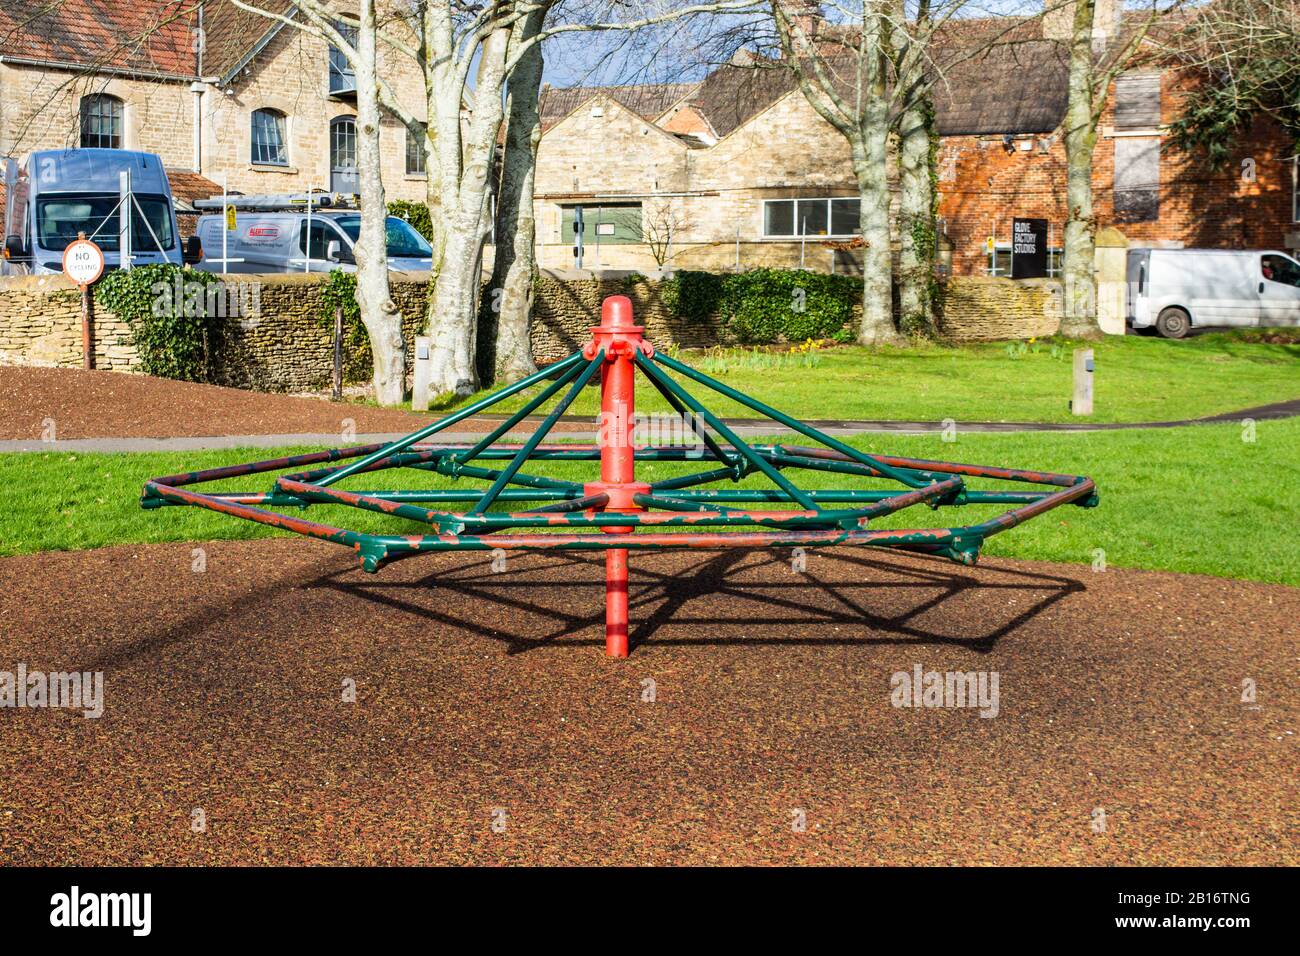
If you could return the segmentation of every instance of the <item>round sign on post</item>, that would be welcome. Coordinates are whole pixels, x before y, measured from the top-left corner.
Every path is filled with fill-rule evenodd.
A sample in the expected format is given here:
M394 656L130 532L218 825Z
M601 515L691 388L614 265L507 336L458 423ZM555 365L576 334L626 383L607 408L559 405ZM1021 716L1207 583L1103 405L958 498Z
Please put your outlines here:
M64 250L62 265L64 274L79 285L81 291L83 355L83 369L94 369L94 348L89 287L99 279L104 270L104 253L98 245L85 237L84 233L79 233L78 238L70 243Z
M104 255L100 247L92 241L84 238L78 238L69 244L64 251L62 264L64 274L80 286L84 287L94 283L102 275L104 268Z

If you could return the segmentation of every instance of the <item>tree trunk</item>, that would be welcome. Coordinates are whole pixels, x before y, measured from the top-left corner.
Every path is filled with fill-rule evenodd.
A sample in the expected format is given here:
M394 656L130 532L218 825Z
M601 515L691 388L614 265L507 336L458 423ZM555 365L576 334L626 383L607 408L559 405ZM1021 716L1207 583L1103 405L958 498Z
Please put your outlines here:
M537 150L541 134L539 95L544 63L541 43L536 43L523 54L509 78L507 133L496 219L497 224L494 268L481 329L484 358L479 368L487 383L509 384L537 371L531 351L530 327L535 259L534 179ZM540 10L531 13L515 25L515 41L525 41L539 33L546 13Z
M443 188L446 239L442 260L430 306L429 333L432 338L430 397L466 396L477 389L475 338L477 292L481 279L479 263L484 239L483 216L495 149L495 143L503 112L502 90L510 28L495 29L482 45L473 113L466 138L468 146L453 202L447 203L450 190Z
M890 29L883 6L874 3L864 20L863 104L855 143L851 143L854 169L860 193L860 222L864 243L863 310L858 340L862 345L899 344L903 341L893 323L893 271L889 209L888 164L889 119L886 95L885 48Z
M907 335L934 335L933 273L936 236L935 231L935 195L933 175L933 111L927 94L907 105L902 112L899 125L900 233L899 288L900 310L900 327Z
M1064 296L1060 334L1072 338L1099 338L1102 333L1096 317L1095 234L1092 182L1093 155L1097 138L1094 77L1093 30L1095 0L1077 0L1070 50L1068 101L1066 119L1067 193L1068 215L1065 230L1063 257Z
M361 212L361 223L355 250L357 269L357 298L362 322L367 331L373 358L373 377L376 399L381 405L401 405L405 392L405 353L401 314L391 296L386 248L386 207L384 186L380 174L380 116L376 67L376 26L373 0L361 0L359 13L358 60L355 70L357 85L357 151Z

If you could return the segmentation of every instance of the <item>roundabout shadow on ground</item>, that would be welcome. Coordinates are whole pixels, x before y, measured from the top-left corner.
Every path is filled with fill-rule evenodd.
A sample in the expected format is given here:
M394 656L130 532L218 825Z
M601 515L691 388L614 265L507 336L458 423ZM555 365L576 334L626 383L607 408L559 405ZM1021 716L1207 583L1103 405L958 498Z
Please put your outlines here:
M1080 578L1000 566L960 567L942 559L911 555L881 555L838 549L809 552L805 570L795 570L789 552L695 551L633 555L629 595L631 646L762 645L854 646L876 644L954 645L983 652L1069 595L1087 590ZM373 605L503 642L511 655L558 644L604 645L604 555L554 554L511 555L504 568L487 555L429 573L369 576L352 570L321 575L311 586L329 588ZM419 562L399 562L408 571Z

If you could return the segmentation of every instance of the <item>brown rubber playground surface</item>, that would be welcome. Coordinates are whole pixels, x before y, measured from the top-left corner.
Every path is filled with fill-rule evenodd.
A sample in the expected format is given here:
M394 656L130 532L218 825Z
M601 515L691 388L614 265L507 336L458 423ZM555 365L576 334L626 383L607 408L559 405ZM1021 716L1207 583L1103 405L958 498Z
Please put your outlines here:
M0 860L13 864L274 863L626 863L1295 864L1300 861L1297 797L1300 590L1204 577L991 560L972 570L935 559L844 549L809 552L806 575L793 572L783 553L691 552L632 556L633 657L620 663L602 657L602 556L516 555L496 574L489 555L442 555L401 562L364 576L346 550L300 539L204 543L207 570L196 574L191 544L135 546L0 559L0 669L104 671L104 717L94 721L71 711L0 709ZM901 709L890 705L890 674L923 669L998 672L999 715L986 719L971 709ZM341 700L345 680L356 681L356 702ZM1254 703L1241 700L1244 679L1258 688ZM207 829L192 830L197 808Z
M57 439L106 437L121 438L150 438L340 432L348 418L355 433L411 432L446 413L419 413L347 402L337 403L316 398L272 394L116 372L75 369L2 366L0 370L0 440L41 440L47 419L54 421ZM471 418L455 427L462 431L487 431L500 423ZM557 430L572 430L562 422Z

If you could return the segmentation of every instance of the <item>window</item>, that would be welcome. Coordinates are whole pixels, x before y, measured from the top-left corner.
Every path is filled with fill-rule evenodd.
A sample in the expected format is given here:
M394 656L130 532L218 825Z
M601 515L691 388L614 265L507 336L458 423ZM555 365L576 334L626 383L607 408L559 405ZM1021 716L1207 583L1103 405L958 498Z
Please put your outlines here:
M356 83L353 68L342 50L330 44L329 49L329 95L351 94L356 92ZM355 48L358 40L358 31L356 27L342 22L335 22L334 26L346 41Z
M310 221L310 253L308 253L308 222L304 219L300 225L298 245L300 252L307 253L309 258L315 260L323 260L327 258L328 246L330 242L337 242L339 247L340 261L352 261L349 247L337 230L328 222L320 218Z
M406 134L406 175L424 175L426 171L425 165L424 132L426 128L421 126L422 133L418 137L408 128Z
M105 94L94 94L83 97L81 101L81 128L80 145L84 148L109 148L118 149L123 147L123 102L116 97Z
M1300 224L1300 156L1292 158L1293 166L1292 172L1293 186L1293 221Z
M860 232L860 200L854 197L831 198L771 200L764 201L764 236L769 238L810 236L821 237L851 237Z
M1116 222L1153 222L1159 218L1160 192L1160 139L1156 137L1129 137L1115 139L1114 176L1114 191L1113 202Z
M36 241L41 249L60 252L82 232L93 239L105 252L119 252L119 196L115 193L64 193L36 199ZM131 241L135 252L148 252L170 250L175 246L172 230L172 207L166 197L136 193L134 197L136 208L132 210Z
M1266 254L1261 257L1261 273L1264 279L1275 282L1300 288L1300 266L1289 258L1278 254Z
M355 116L340 116L331 121L330 132L331 191L345 193L357 193L359 189L356 154L357 138Z
M1011 265L1012 247L1010 243L997 243L989 253L989 262L988 275L1011 276ZM1063 259L1063 249L1059 247L1048 247L1047 272L1049 277L1055 277L1061 275Z
M432 255L431 246L407 221L395 216L389 216L386 220L386 251L389 258L413 258L430 259ZM360 238L361 216L350 214L334 217L333 221L355 244Z
M288 165L285 130L286 119L284 114L272 109L260 109L252 112L251 125L251 162L256 164L279 165Z
M642 227L642 207L640 203L581 205L584 225L584 245L637 243L644 242ZM574 241L576 237L574 222L576 206L564 206L562 210L562 236L565 241Z
M1159 73L1129 73L1117 77L1115 91L1115 125L1117 129L1153 129L1161 125L1161 77Z

